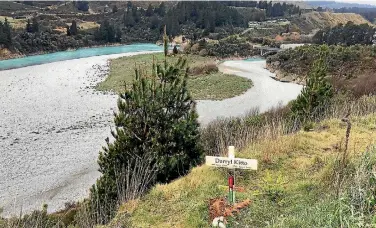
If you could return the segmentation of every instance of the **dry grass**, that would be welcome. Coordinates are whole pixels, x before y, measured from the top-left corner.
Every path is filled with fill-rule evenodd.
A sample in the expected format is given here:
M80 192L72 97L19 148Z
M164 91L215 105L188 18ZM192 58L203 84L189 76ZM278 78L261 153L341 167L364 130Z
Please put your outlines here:
M12 17L0 16L0 21L4 22L6 17L8 21L12 27L12 28L17 29L23 29L25 28L27 23L27 19L13 19Z
M78 27L83 30L86 30L95 29L101 26L96 22L86 21L83 22L79 23L78 22Z
M327 169L341 152L339 145L345 140L346 125L337 119L329 119L316 124L313 131L308 132L300 131L295 134L279 136L272 138L266 138L250 144L242 150L238 150L236 156L244 158L255 158L259 160L259 168L257 172L251 171L237 171L236 177L237 186L244 187L245 191L236 193L238 201L249 198L253 200L249 211L236 218L242 228L245 224L256 227L263 226L267 221L271 221L281 214L300 210L301 203L314 202L319 202L328 192L327 188L321 185L323 178L327 178ZM219 187L227 184L227 170L202 166L193 169L191 173L167 185L156 185L149 194L139 200L136 207L130 202L124 205L118 216L126 214L129 222L135 227L208 227L208 203L210 199L226 196L227 189ZM376 115L372 114L362 117L352 117L353 126L349 144L350 159L354 159L366 149L368 145L376 143L376 133L375 129Z
M280 135L292 133L305 126L299 120L290 116L288 111L289 107L274 109L262 115L258 115L258 111L256 110L243 117L237 118L227 118L212 122L206 128L202 130L202 136L206 153L212 155L220 155L227 151L227 146L232 145L241 149L254 142L261 139L272 139ZM376 96L364 96L359 99L353 100L349 100L349 98L337 98L334 103L326 108L323 113L313 113L314 118L317 121L330 118L341 118L347 115L349 109L351 110L352 116L362 116L376 112Z

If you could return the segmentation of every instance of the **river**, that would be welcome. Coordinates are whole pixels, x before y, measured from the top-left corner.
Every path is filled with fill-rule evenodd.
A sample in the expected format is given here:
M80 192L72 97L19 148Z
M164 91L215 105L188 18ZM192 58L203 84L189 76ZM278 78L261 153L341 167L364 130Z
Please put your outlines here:
M78 200L88 195L88 190L99 175L96 160L100 149L105 143L104 139L109 136L117 98L114 94L98 92L93 87L106 77L108 59L128 55L161 51L162 48L152 44L123 46L123 53L119 54L115 47L106 47L93 49L83 49L11 60L0 61L0 69L18 68L0 71L0 208L4 208L4 215L17 214L39 208L43 203L47 203L49 212L62 208L65 202ZM220 70L227 73L233 73L253 80L254 86L242 95L220 101L198 101L197 107L200 122L204 125L219 117L236 116L244 114L251 108L258 107L260 111L264 111L276 105L280 102L284 104L293 99L300 93L301 86L276 81L270 78L272 74L264 68L265 61L241 61L227 61L219 65Z

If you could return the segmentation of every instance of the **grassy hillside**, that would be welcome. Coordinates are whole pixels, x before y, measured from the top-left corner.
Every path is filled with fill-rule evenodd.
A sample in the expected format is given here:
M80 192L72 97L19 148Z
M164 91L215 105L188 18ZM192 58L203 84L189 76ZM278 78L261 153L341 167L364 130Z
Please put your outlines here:
M230 75L219 72L215 62L215 58L211 57L204 57L196 55L185 55L180 57L187 58L187 63L190 69L188 85L192 96L196 99L206 99L219 100L236 96L241 94L248 90L252 86L252 82L250 80L234 75ZM110 73L106 80L98 85L96 89L107 91L113 91L120 92L124 90L124 84L130 84L134 78L134 70L135 66L147 75L151 74L153 55L159 63L162 63L164 58L162 53L154 54L139 55L111 60L110 67ZM171 62L177 61L180 56L168 57L168 61Z
M341 23L345 24L350 21L354 22L354 24L371 24L370 22L358 14L352 13L341 13L321 12L312 12L303 14L299 17L292 18L291 24L299 27L302 33L309 33L315 29L321 29L327 27L333 27Z
M349 144L349 162L344 170L347 174L340 186L340 200L336 200L336 180L338 172L338 161L343 153L346 125L338 119L329 119L321 122L315 126L313 131L306 132L300 131L295 134L269 138L250 144L243 150L237 152L237 157L258 159L260 168L256 171L236 171L236 177L237 186L243 187L245 191L236 193L237 200L251 199L251 205L229 220L231 227L336 227L343 225L349 228L360 222L371 223L372 215L360 214L360 209L355 207L363 198L355 198L357 186L363 191L372 176L367 174L364 169L366 163L372 167L375 163L375 150L368 146L376 143L376 114L363 117L351 117L352 127ZM166 185L156 185L149 194L139 200L126 203L120 209L117 216L108 227L118 227L122 225L134 227L209 227L209 200L227 196L227 187L222 187L227 184L228 170L208 167L204 165L193 169L190 174ZM374 153L369 155L366 151Z

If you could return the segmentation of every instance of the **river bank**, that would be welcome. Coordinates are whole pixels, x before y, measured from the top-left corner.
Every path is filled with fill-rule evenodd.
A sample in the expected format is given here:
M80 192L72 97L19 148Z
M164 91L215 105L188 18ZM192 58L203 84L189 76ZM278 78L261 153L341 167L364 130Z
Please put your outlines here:
M253 87L243 94L239 96L220 101L201 100L197 102L197 110L199 114L199 120L202 125L205 125L218 118L245 115L250 109L258 109L261 113L279 105L285 105L290 101L296 98L300 93L302 86L300 85L289 83L284 83L273 79L275 75L266 69L266 61L252 61L236 60L234 61L225 61L219 65L219 70L224 73L231 74L251 79L253 83Z
M122 56L139 54L151 52L136 52L77 59L32 66L10 70L1 71L0 96L0 117L1 121L0 134L0 208L4 209L3 215L26 213L40 208L43 203L49 204L49 212L55 211L62 208L66 202L79 200L88 195L89 189L99 175L96 160L101 146L105 144L104 139L110 136L110 127L112 123L113 113L116 109L117 96L109 93L105 94L95 90L94 86L106 77L108 70L108 59Z
M51 54L64 51L75 51L81 49L97 48L106 47L114 47L127 45L131 45L133 43L106 43L108 44L97 45L99 44L89 46L85 46L74 48L69 48L64 50L50 51L42 51L30 53L25 54L16 52L11 52L9 49L5 48L0 49L0 61L3 60L7 60L21 58L39 55L47 54ZM144 43L134 43L137 44L145 44ZM145 42L146 45L147 44L151 42Z
M0 208L4 209L4 215L17 215L21 212L26 213L40 208L43 203L48 204L48 212L52 212L63 208L66 202L80 200L88 195L90 187L99 175L96 162L99 150L105 143L105 138L110 136L110 131L113 121L113 113L116 109L117 95L96 91L93 87L106 78L108 71L108 59L151 52L133 52L128 53L90 57L31 66L1 72L0 95L0 119L2 120L0 130L0 146L1 150L0 165ZM299 94L301 86L292 84L278 82L272 79L273 74L265 69L265 61L249 61L239 60L222 62L218 69L224 73L234 74L251 79L255 85L245 93L236 97L219 101L200 100L196 102L200 122L203 126L219 117L239 116L256 107L262 112L280 103L284 104L293 99Z

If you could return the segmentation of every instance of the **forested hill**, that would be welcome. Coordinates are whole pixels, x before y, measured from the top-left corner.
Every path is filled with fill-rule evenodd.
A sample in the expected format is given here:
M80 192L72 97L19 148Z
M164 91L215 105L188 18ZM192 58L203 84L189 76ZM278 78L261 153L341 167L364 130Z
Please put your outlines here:
M246 29L249 21L263 21L269 18L287 16L300 13L300 8L292 4L280 3L272 3L264 1L236 2L216 2L212 1L204 2L92 2L85 1L73 2L61 1L57 2L21 1L19 2L0 2L0 20L2 24L0 31L0 49L6 50L19 55L43 52L51 52L86 46L100 45L110 43L154 42L160 40L164 25L167 25L168 35L173 36L183 34L194 40L205 37L212 33L217 33L220 39ZM0 58L10 58L5 56Z

